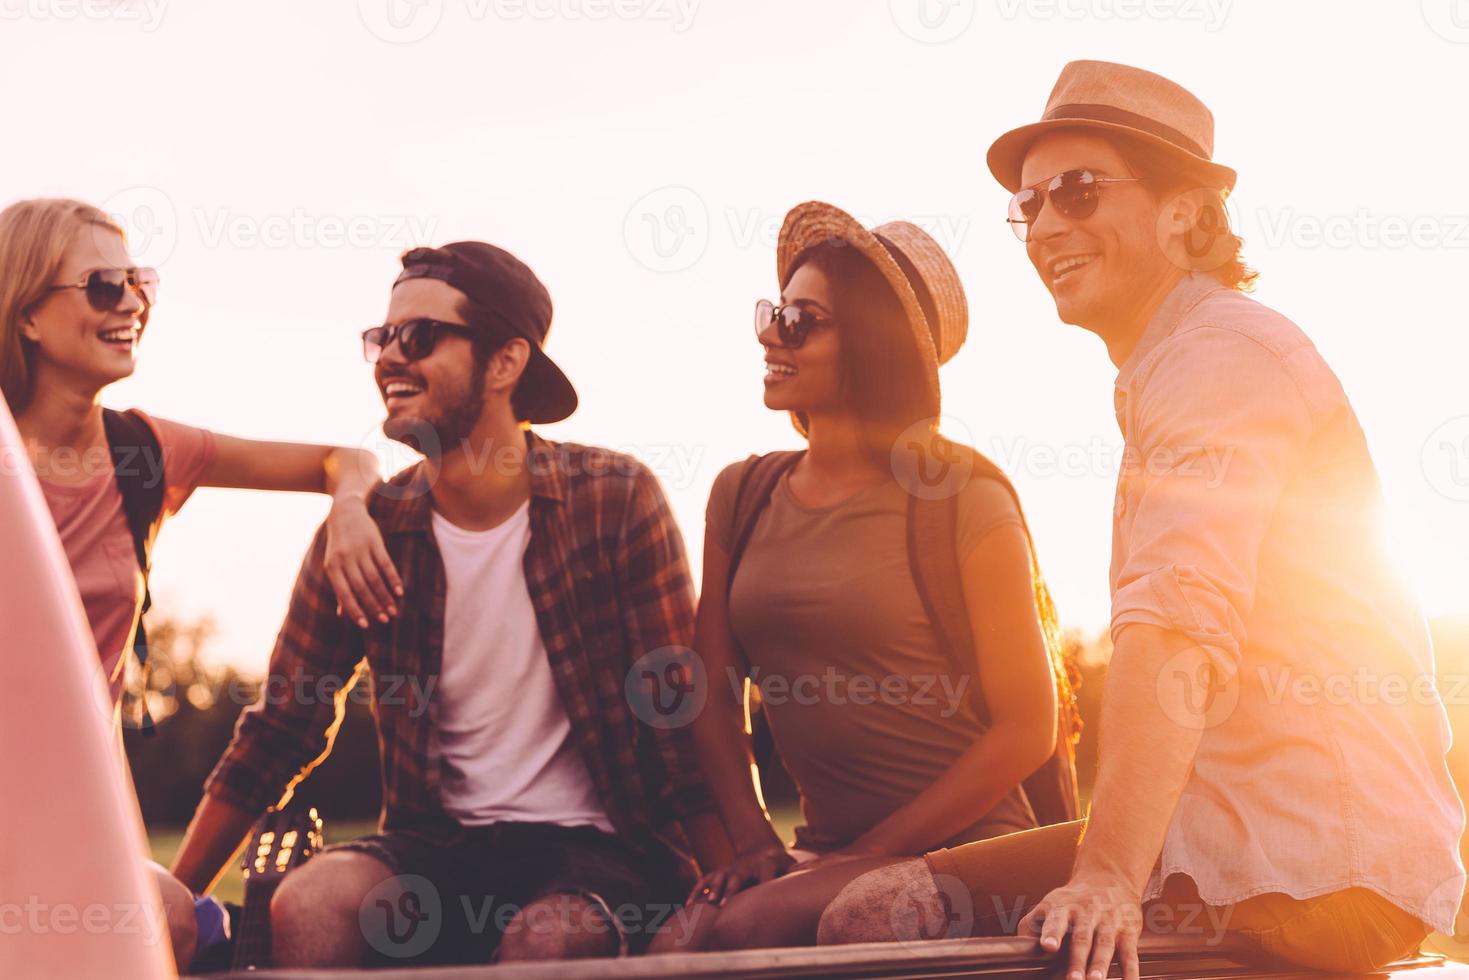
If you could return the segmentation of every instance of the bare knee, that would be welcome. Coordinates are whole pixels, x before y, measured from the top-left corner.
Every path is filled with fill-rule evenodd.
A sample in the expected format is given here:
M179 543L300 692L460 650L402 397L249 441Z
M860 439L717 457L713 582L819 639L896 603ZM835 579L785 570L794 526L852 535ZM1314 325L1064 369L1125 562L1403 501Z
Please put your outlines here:
M194 909L194 898L192 892L161 866L152 863L150 867L161 896L169 938L177 968L182 972L189 969L193 961L197 947L197 922Z
M679 907L655 929L653 936L645 951L646 955L697 952L715 948L714 928L721 913L718 906L701 901Z
M328 852L286 875L271 900L270 911L274 962L283 966L358 966L367 951L371 938L361 909L368 896L394 877L390 869L377 859L361 852Z
M716 950L736 950L760 948L781 944L768 940L762 926L759 896L751 900L752 890L736 894L725 907L721 908L710 929L709 948Z
M911 941L944 938L967 934L962 912L955 918L952 900L942 893L925 861L915 860L868 872L850 882L827 906L818 924L817 941L821 945L867 942Z
M609 917L609 912L601 903L576 893L558 893L536 899L515 915L505 928L500 941L498 959L502 962L555 959L568 959L616 955L620 946L618 927Z

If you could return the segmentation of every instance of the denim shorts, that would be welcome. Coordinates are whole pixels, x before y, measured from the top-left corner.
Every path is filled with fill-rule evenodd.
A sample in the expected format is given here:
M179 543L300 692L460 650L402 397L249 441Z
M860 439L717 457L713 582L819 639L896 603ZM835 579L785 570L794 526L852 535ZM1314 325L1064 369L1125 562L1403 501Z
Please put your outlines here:
M533 902L563 896L579 897L602 911L595 927L607 933L609 952L640 952L660 925L679 908L690 887L673 852L656 844L641 846L589 826L568 827L528 823L503 823L466 829L452 842L435 842L408 832L388 832L333 846L327 850L365 853L387 866L396 876L371 894L361 910L363 928L376 963L425 965L489 963L504 931L520 911Z

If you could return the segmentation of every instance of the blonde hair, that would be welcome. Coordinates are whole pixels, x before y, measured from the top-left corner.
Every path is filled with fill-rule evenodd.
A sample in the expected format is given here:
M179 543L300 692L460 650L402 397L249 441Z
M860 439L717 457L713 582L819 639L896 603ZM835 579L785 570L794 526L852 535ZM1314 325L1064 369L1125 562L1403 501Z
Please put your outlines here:
M0 390L13 413L21 411L30 401L34 351L32 342L22 334L22 325L30 308L39 302L60 272L65 257L82 227L103 226L124 235L122 227L103 211L87 203L71 199L53 198L21 200L0 211Z

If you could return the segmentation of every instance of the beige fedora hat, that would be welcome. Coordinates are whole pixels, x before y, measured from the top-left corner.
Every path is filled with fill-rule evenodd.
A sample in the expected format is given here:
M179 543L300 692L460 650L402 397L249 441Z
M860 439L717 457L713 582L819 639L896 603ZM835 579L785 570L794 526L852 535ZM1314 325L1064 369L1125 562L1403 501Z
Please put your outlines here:
M785 218L777 246L777 274L782 285L787 281L794 261L812 246L834 241L848 243L874 264L897 295L906 314L910 334L922 360L933 415L937 417L941 409L938 367L952 358L967 338L968 320L967 301L959 275L943 248L924 230L911 222L893 221L869 230L848 213L823 202L807 202L792 209Z
M1119 133L1180 155L1225 190L1234 189L1236 171L1213 161L1214 123L1212 114L1200 100L1183 87L1157 74L1125 65L1096 61L1073 61L1064 67L1046 105L1041 121L1006 132L991 146L986 160L996 179L1011 192L1020 190L1022 165L1030 146L1043 134L1059 128L1085 128Z

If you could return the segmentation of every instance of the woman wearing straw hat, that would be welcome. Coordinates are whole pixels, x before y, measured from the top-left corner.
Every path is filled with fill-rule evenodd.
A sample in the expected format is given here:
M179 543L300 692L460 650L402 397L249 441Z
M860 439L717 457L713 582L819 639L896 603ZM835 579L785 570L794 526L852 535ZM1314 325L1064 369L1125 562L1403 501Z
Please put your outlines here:
M757 304L756 331L766 357L764 405L790 414L808 449L751 458L724 469L711 492L696 643L711 694L692 731L736 853L732 864L708 874L695 886L681 932L661 936L655 951L810 944L826 903L855 876L908 854L1033 827L1037 820L1019 784L1054 753L1057 706L1046 624L1025 521L1008 480L974 453L965 472L930 481L904 461L910 448L933 449L940 406L938 367L957 351L967 332L967 304L956 271L935 240L907 221L869 229L831 205L808 202L788 214L778 244L779 303ZM954 538L974 642L964 671L950 658L910 571L909 504L914 495L957 501ZM752 755L734 685L742 675L758 686L778 751L799 788L804 821L790 850L774 831L751 779ZM980 721L968 684L981 678L990 709L987 729Z

